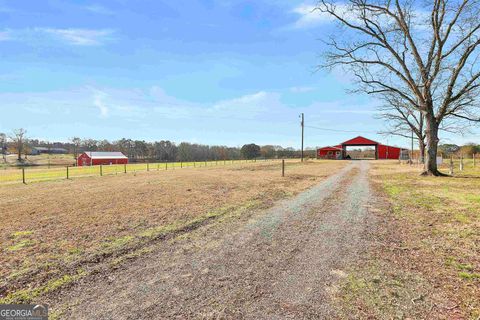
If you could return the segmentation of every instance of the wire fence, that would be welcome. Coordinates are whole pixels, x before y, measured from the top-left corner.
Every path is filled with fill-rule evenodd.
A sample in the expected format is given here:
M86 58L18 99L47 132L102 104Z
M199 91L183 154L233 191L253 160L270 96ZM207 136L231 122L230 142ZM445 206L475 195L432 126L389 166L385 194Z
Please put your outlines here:
M437 164L439 168L443 171L452 175L458 174L467 175L480 175L480 155L476 154L472 155L454 155L447 157L441 156L437 157ZM408 164L416 166L423 166L424 164L420 158L416 157L406 161L400 161L400 163Z
M0 171L0 184L17 183L24 183L57 180L73 179L81 177L102 176L107 176L139 172L154 171L161 171L188 168L201 168L218 166L225 165L223 166L247 163L253 163L261 161L272 161L276 159L253 159L251 160L225 160L203 161L181 162L165 162L143 163L116 164L108 165L84 166L67 166L48 168L34 168L30 167L14 168L6 168Z

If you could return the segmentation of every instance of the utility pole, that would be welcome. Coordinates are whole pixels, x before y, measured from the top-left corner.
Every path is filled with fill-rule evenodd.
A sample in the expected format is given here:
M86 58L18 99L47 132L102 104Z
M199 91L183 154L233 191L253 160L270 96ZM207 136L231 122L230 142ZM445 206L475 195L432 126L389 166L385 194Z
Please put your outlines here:
M301 113L301 162L305 161L304 160L304 113Z

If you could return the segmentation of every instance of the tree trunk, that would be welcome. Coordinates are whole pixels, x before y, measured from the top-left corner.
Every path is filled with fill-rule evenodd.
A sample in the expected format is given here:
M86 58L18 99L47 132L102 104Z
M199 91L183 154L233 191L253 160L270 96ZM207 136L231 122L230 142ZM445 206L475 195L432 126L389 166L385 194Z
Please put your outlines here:
M438 171L436 158L439 139L438 138L438 125L435 116L432 114L426 114L425 118L426 122L426 147L425 160L424 167L425 169L422 175L439 176L444 175Z
M419 149L420 163L424 164L425 162L425 151L426 145L425 147L425 142L421 137L419 140Z

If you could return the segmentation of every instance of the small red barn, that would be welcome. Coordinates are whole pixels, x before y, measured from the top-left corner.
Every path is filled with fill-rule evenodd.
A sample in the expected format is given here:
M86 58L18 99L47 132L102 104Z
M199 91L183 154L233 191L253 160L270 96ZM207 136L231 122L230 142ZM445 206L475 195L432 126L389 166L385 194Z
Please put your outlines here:
M83 152L77 159L77 165L80 166L105 165L120 164L128 164L128 158L121 152Z
M359 136L358 137L348 140L338 145L334 146L329 146L317 149L317 158L322 159L345 159L347 156L347 146L371 146L375 147L375 159L399 159L403 149L401 148L385 145L379 143L375 141Z

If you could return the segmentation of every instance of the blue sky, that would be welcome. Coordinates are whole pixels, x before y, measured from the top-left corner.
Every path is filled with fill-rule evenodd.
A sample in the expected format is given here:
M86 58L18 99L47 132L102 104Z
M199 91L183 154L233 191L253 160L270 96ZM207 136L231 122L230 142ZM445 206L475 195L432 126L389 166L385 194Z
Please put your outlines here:
M316 1L274 0L239 1L231 0L152 0L66 1L0 0L0 132L10 132L13 128L25 127L30 137L64 141L74 137L116 140L123 137L150 141L163 139L235 146L250 142L299 147L300 141L299 113L305 112L306 125L355 131L359 134L395 145L408 146L408 140L391 137L382 137L375 134L383 128L382 122L375 119L376 101L362 95L347 94L352 79L341 72L314 72L324 48L320 40L335 27L329 19L310 12L309 7ZM330 132L306 128L306 146L332 145L358 134ZM445 136L445 142L464 142L478 140L478 135L469 137Z

